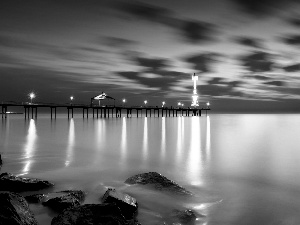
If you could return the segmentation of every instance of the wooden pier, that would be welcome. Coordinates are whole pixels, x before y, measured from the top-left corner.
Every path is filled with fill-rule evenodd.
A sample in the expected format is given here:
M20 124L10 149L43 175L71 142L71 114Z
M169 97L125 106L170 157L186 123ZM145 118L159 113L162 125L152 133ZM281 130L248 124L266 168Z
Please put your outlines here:
M67 109L68 118L74 118L74 109L78 110L82 110L82 114L83 118L88 118L91 112L93 118L99 118L120 117L123 115L125 115L130 118L135 112L137 117L144 115L147 117L150 116L164 117L191 116L201 116L203 110L207 116L207 112L211 108L191 108L189 107L185 108L181 107L177 108L169 107L150 107L152 106L144 107L139 107L135 106L131 107L117 106L106 106L84 105L56 104L29 104L7 103L2 103L0 104L2 111L2 118L7 118L8 112L8 108L20 107L24 107L24 115L25 119L33 118L37 118L38 114L38 109L45 108L50 108L50 119L56 118L58 108L63 108Z

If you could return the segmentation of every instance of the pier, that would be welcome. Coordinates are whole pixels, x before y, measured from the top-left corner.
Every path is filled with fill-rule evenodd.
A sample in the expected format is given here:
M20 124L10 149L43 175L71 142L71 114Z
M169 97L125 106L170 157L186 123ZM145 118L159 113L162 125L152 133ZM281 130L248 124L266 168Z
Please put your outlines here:
M209 107L205 108L175 107L177 108L170 107L136 106L129 107L123 106L104 106L73 104L51 104L35 103L37 104L29 103L24 104L22 103L0 103L2 119L6 118L9 113L8 108L23 107L24 109L24 115L25 119L33 118L37 118L39 109L44 108L49 108L50 118L52 119L57 117L57 108L65 108L68 118L74 118L74 109L78 110L82 110L82 118L88 118L92 115L93 118L99 118L120 117L123 115L127 117L132 117L132 115L136 115L136 117L143 116L163 117L192 116L201 116L204 112L207 116L207 111L211 110Z

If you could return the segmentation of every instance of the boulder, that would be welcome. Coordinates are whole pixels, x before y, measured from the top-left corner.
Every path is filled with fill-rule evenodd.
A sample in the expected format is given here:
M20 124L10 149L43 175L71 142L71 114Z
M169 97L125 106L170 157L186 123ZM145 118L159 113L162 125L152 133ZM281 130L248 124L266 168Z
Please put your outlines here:
M131 224L124 218L119 208L114 204L106 203L104 204L87 204L80 206L75 207L66 209L60 214L52 219L51 224L52 225L102 225L106 224L125 225Z
M38 224L33 214L30 210L27 202L26 202L25 198L15 193L10 192L6 192L0 191L0 224L3 225L36 225Z
M2 173L0 176L0 191L12 191L16 192L31 191L39 190L53 186L54 184L44 180L32 178L27 178L16 176L12 174L8 173Z
M172 224L176 224L181 225L179 224L186 225L192 225L196 224L197 217L195 213L191 210L189 209L183 210L179 210L175 209L177 210L173 210L172 214L171 212L170 220Z
M136 199L132 197L127 194L119 192L114 189L109 188L103 196L102 201L104 203L115 203L120 209L122 213L126 220L134 219L136 214L137 214L138 205Z
M47 194L43 199L42 202L43 205L50 207L56 211L58 211L59 212L71 207L80 206L82 202L83 202L85 197L85 193L83 191L79 190L66 190L68 191L64 191Z
M25 196L26 201L30 203L39 203L43 202L44 198L45 200L46 195L44 194L35 194L33 195Z
M192 193L179 185L173 181L167 178L156 172L149 172L147 173L139 174L131 177L126 180L125 183L130 184L136 184L149 185L154 186L155 189L161 190L183 195L192 195Z

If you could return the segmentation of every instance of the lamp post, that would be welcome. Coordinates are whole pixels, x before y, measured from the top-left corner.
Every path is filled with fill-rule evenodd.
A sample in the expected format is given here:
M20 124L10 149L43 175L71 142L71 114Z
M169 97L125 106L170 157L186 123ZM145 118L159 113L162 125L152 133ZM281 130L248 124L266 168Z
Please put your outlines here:
M164 107L165 103L165 101L163 101L162 104L162 109Z
M29 95L31 101L30 104L32 104L32 101L36 96L34 92L31 92Z
M182 106L181 105L181 102L178 102L178 107Z
M72 105L74 97L72 96L70 96L71 103L70 104Z
M144 101L145 106L146 108L147 100Z
M208 109L210 105L210 104L208 101L206 104Z
M122 100L123 104L123 108L125 106L126 100L127 99L124 99Z

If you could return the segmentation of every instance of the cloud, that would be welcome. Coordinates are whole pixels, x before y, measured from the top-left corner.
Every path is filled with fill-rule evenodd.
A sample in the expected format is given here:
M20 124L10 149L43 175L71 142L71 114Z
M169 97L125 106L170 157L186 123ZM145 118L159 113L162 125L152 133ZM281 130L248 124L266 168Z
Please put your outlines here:
M300 18L290 18L290 20L289 18L287 22L292 25L296 27L300 27Z
M295 64L283 67L283 69L287 72L295 72L300 71L300 63L296 63L298 64Z
M262 40L257 38L249 37L239 37L234 40L239 44L250 47L257 48L262 48L262 43L261 45Z
M300 35L296 34L292 34L294 35L288 35L287 37L283 37L282 40L284 43L291 45L300 45Z
M298 3L298 0L231 0L235 3L245 12L249 14L254 16L258 16L262 17L267 16L279 11L283 11L287 9L288 7L292 7L294 3Z
M265 84L275 86L281 87L284 86L284 82L280 81L272 81L268 82L263 83Z
M146 73L146 74L142 72L128 71L121 71L116 73L121 76L134 81L138 84L140 84L144 85L148 87L153 87L158 88L161 90L169 90L171 86L172 86L177 82L184 76L186 76L186 74L173 71L161 71L155 74L150 75Z
M204 73L211 72L213 71L213 67L212 69L214 63L218 62L218 59L221 55L217 53L203 53L201 54L193 55L185 58L184 60L189 63L192 64L194 70L199 71L197 72Z
M248 75L243 77L250 78L251 78L259 80L270 80L271 78L266 76L258 75Z
M256 51L244 56L241 56L239 59L244 67L249 71L254 73L267 72L272 71L275 64L272 60L272 55L266 52L260 51Z
M138 2L122 2L117 8L122 11L137 18L156 23L175 29L188 43L197 44L215 40L214 34L216 33L216 26L210 23L205 22L201 21L186 19L181 18L173 12L165 8Z
M102 39L105 45L116 48L121 48L128 47L138 44L138 42L136 41L123 38L115 37L105 37Z
M145 70L152 72L156 72L164 69L168 66L168 62L170 62L166 59L160 58L150 58L140 57L136 57L135 60L136 64L143 67L147 69Z
M217 85L200 85L199 88L200 91L199 91L201 95L218 96L243 96L243 93L239 91L237 91L230 85L221 85L223 86Z

